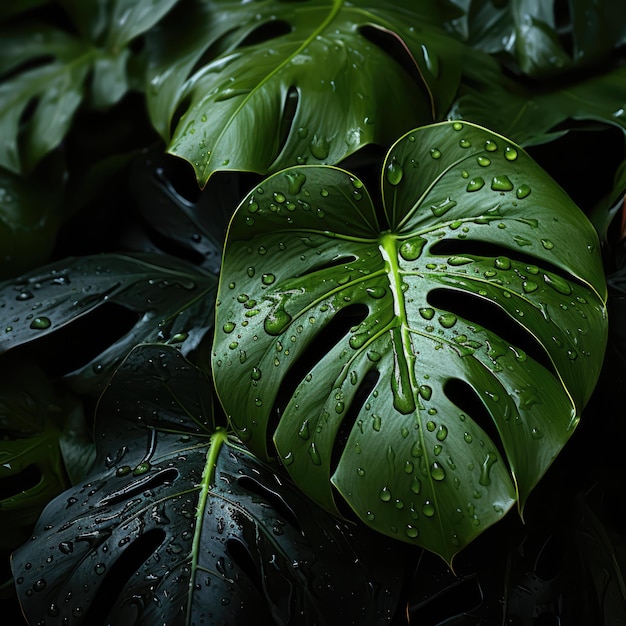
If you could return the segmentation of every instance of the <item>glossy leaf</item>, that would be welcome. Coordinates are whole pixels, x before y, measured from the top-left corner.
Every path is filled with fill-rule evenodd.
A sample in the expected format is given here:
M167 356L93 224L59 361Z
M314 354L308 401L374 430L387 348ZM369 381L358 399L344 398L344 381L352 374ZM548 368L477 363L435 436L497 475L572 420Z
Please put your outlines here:
M47 624L91 624L96 618L110 623L177 624L386 624L396 605L401 569L387 546L367 542L367 535L330 517L214 425L209 381L171 346L144 346L135 349L117 372L99 403L96 422L98 454L96 469L87 482L67 491L47 506L34 532L38 542L29 542L13 555L13 571L23 609L28 619L45 618Z
M0 29L0 76L5 78L0 84L0 133L3 138L0 148L0 166L16 173L28 172L49 152L59 146L71 127L75 113L85 101L97 108L107 107L119 102L129 89L128 63L132 55L128 42L150 28L175 4L176 0L156 0L137 2L118 0L113 3L79 2L64 1L65 10L83 36L77 36L54 25L25 19ZM101 41L102 32L108 32L107 41Z
M626 117L623 86L626 79L626 69L622 66L603 73L590 76L563 87L558 83L552 83L542 90L529 88L504 76L496 62L485 55L478 55L474 52L468 55L472 60L467 67L472 79L463 89L451 109L450 115L486 125L500 133L525 146L540 144L554 139L564 134L575 121L590 121L601 122L616 127L626 133ZM600 144L596 150L602 151Z
M461 13L450 20L450 26L470 45L490 53L504 54L508 61L516 64L520 71L530 76L541 78L610 62L611 53L626 42L626 8L620 3L598 3L593 0L570 0L566 3L555 0L513 0L509 2L493 2L489 0L452 0Z
M212 316L216 283L216 277L173 257L151 254L128 256L116 254L104 254L59 261L13 280L2 283L0 287L0 305L6 324L0 336L0 353L30 342L44 339L53 340L56 332L60 331L61 339L57 349L65 352L54 359L62 362L65 357L72 364L72 353L83 357L65 376L74 388L84 393L98 393L110 376L113 370L135 345L148 341L171 343L179 347L185 355L196 349L213 324ZM106 330L115 333L123 310L121 334L111 338L110 343L103 345L100 335ZM74 327L77 334L68 346ZM90 341L94 343L95 349L87 350ZM94 318L100 322L89 323Z
M486 527L500 519L517 498L521 506L571 434L599 374L606 338L605 284L595 230L571 200L518 145L473 124L450 122L417 129L400 139L387 154L382 177L382 211L378 211L360 179L331 166L293 167L268 178L242 202L229 227L219 290L213 361L216 389L234 428L255 454L274 455L267 445L273 438L278 454L298 485L331 511L337 498L345 499L363 521L383 533L427 547L448 559ZM232 379L248 381L247 385L232 385Z
M169 142L168 151L191 162L202 187L214 171L229 169L267 173L295 163L336 163L369 143L388 144L408 129L443 115L457 90L460 66L459 45L440 28L436 3L424 2L407 6L405 2L372 0L355 4L336 0L247 3L225 0L195 3L195 9L182 8L177 22L171 22L165 36L151 41L151 67L148 94L149 111L155 127ZM181 103L184 114L171 132L172 118ZM221 54L205 63L203 55L213 47Z

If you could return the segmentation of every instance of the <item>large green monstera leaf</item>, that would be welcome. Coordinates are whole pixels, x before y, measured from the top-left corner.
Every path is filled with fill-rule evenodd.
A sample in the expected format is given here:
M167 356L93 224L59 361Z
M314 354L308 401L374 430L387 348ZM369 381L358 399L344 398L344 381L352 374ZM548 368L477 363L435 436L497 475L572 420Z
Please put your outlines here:
M213 422L212 393L206 375L191 364L172 346L142 345L135 349L114 376L98 407L96 423L97 459L91 476L49 503L33 532L39 541L28 542L13 555L13 571L23 610L32 624L44 619L46 624L159 624L175 625L297 624L386 624L395 609L403 570L391 542L373 544L367 533L338 521L307 499L293 485L250 454Z
M150 39L151 65L147 102L154 125L169 143L168 151L190 161L202 186L216 170L240 170L267 173L298 163L336 163L369 143L387 145L407 129L442 117L456 93L460 76L459 44L440 28L436 3L370 0L355 2L328 0L241 2L237 0L206 1L182 5L163 32L158 30ZM179 121L174 114L184 112Z
M298 485L317 501L335 511L344 499L361 519L380 532L427 547L448 559L517 502L521 506L571 434L598 377L606 340L605 286L595 230L566 194L521 148L501 136L469 123L447 122L414 130L400 139L387 154L382 177L382 208L357 177L333 166L293 167L269 177L242 202L229 227L219 290L213 361L216 389L238 435L260 456L278 455Z

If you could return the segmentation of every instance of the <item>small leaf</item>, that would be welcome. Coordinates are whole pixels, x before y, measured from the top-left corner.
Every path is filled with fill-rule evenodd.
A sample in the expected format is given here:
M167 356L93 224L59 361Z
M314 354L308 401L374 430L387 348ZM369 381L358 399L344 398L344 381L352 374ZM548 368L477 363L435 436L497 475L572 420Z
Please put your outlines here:
M604 276L594 229L578 208L518 145L473 124L451 122L416 129L400 139L388 153L382 172L382 211L377 209L362 182L344 170L327 166L293 167L267 178L242 202L229 226L219 290L213 360L216 389L234 428L255 454L273 456L270 440L297 484L318 502L335 511L337 498L344 498L362 520L382 533L424 546L448 559L506 512L517 499L521 506L573 431L600 372L607 332ZM233 386L232 379L249 382Z
M96 422L98 455L95 470L85 483L65 492L46 508L34 532L38 542L28 542L13 555L12 566L22 607L27 619L34 620L44 615L75 624L90 624L106 618L106 623L183 624L281 624L305 623L383 625L395 609L400 587L402 557L358 528L350 527L321 511L285 480L251 455L213 423L210 382L172 347L143 345L135 349L114 376L98 406Z

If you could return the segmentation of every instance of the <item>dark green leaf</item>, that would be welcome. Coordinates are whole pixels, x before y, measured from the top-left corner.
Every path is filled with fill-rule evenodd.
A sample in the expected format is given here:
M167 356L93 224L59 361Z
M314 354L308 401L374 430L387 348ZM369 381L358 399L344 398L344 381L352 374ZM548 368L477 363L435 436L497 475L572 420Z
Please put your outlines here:
M319 166L289 168L268 178L242 202L229 227L219 291L213 365L217 392L238 434L260 456L274 453L266 447L271 438L295 482L322 505L334 510L337 491L364 521L381 532L427 547L448 559L519 500L521 506L574 429L599 373L607 334L604 277L595 230L569 198L518 145L475 125L451 122L414 130L398 141L387 155L382 176L383 212L377 211L362 182L339 168ZM248 380L248 385L232 385L232 381Z
M216 281L215 277L173 257L150 254L127 256L115 254L104 254L60 261L14 280L3 283L0 289L0 305L7 324L0 334L0 353L62 331L63 341L57 348L63 353L55 356L55 360L72 362L72 352L81 355L90 341L100 349L88 354L66 377L75 388L86 393L98 393L114 369L135 345L148 341L177 344L185 355L196 349L213 325L213 310ZM133 319L130 325L123 328L122 336L113 338L110 344L102 346L100 336L106 329L115 329L119 307L128 310ZM82 320L99 313L100 325L85 324ZM101 310L113 309L109 315L102 315ZM78 336L72 337L72 329L75 325Z
M38 367L32 363L5 359L0 365L0 551L16 548L28 535L45 505L68 486L68 482L59 446L59 439L66 419L75 408L67 399L60 397Z
M190 161L202 187L214 171L228 169L267 173L295 163L336 163L369 143L387 145L402 132L443 115L457 90L460 65L458 44L440 29L436 4L427 1L408 7L405 2L372 0L355 5L343 1L311 0L304 2L283 2L245 3L223 0L215 2L199 2L188 19L179 18L163 37L151 42L152 64L148 93L149 110L155 127L169 142L169 151ZM173 116L182 102L187 108L169 140ZM214 46L222 53L206 63L202 56Z
M626 118L624 94L624 83L626 79L626 65L564 86L558 83L551 84L540 90L527 87L504 76L496 62L486 55L471 53L467 68L472 78L473 86L464 86L449 115L484 125L525 146L540 144L554 139L565 133L571 120L595 121L615 126L626 133Z
M45 616L46 623L92 624L96 618L112 624L290 624L301 626L308 624L387 624L397 601L403 561L389 551L389 545L374 543L362 529L351 528L324 513L303 496L290 483L255 458L213 424L211 388L204 374L184 360L178 351L168 346L141 346L134 350L114 377L99 403L96 426L98 453L96 470L87 482L61 495L46 508L35 530L38 542L29 542L14 554L13 569L23 609L29 620Z
M54 245L58 226L58 213L60 202L59 189L46 185L40 180L34 178L26 179L0 168L0 265L0 280L29 270L47 261Z

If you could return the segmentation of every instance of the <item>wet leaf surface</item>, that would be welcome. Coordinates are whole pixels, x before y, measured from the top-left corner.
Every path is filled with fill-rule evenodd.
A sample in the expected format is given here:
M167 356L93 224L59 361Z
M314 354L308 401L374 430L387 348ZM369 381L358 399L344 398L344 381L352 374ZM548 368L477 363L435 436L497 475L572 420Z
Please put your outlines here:
M520 507L572 433L599 374L606 337L606 289L595 230L571 200L520 147L480 127L457 121L418 129L399 140L387 155L382 174L383 211L378 211L362 182L342 169L314 166L288 169L265 180L242 202L229 228L219 292L213 362L216 389L236 431L257 455L274 455L270 440L298 486L332 511L340 494L366 524L388 535L427 547L448 559L499 518L518 500ZM244 389L228 384L233 376L250 382Z
M147 102L154 125L168 142L168 151L191 162L202 187L213 173L224 169L268 173L295 164L336 163L369 143L387 145L407 129L443 116L454 96L460 76L459 45L440 28L436 18L438 11L436 3L424 2L411 6L399 1L369 1L355 6L344 1L330 1L242 3L224 0L210 3L198 3L174 13L167 31L159 32L148 42L152 58ZM446 63L439 62L445 53Z
M158 341L178 345L185 355L196 348L212 327L216 277L186 262L168 256L153 254L124 255L120 254L103 254L77 258L65 259L1 284L0 307L6 323L0 334L0 353L35 341L54 340L57 330L61 339L55 347L61 351L50 365L53 370L68 357L82 357L81 362L70 361L69 370L59 372L80 391L93 394L99 392L116 366L136 344L147 341ZM66 350L67 341L73 344L73 350ZM80 339L72 338L74 327ZM107 341L102 345L104 331ZM124 324L118 328L120 318Z
M136 348L113 377L97 408L97 463L90 477L48 504L34 532L37 541L29 541L13 555L13 570L18 592L28 620L45 619L46 625L111 623L182 624L386 624L395 610L405 559L387 543L327 515L303 496L287 481L248 453L222 429L214 427L209 380L172 346L145 345Z

